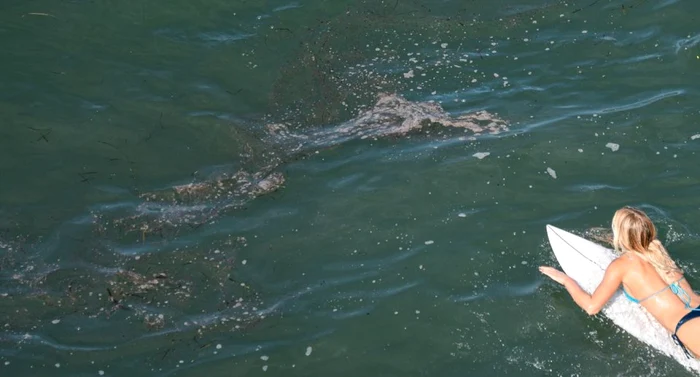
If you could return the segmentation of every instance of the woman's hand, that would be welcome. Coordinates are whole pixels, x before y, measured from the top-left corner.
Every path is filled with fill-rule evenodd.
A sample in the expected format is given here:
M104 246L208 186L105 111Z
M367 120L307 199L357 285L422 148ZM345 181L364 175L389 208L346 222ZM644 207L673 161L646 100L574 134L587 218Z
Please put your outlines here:
M540 266L539 268L540 272L546 275L552 279L553 280L562 285L565 285L566 281L571 278L563 272L551 267L545 266Z

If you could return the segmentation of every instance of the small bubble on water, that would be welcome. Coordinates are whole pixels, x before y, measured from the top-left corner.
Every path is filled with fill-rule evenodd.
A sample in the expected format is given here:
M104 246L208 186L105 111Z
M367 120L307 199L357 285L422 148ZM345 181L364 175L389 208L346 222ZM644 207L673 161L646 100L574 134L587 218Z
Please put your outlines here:
M432 240L427 240L429 241L425 241L425 245L430 245L434 244L434 241Z
M60 368L61 364L60 363L56 363L55 366L56 368Z
M99 370L98 373L100 376L104 375L105 372L103 370Z
M221 344L217 344L216 347L216 349L221 349L222 347L222 345Z
M266 365L265 364L262 368L262 369L265 373L268 369L268 366Z
M308 346L306 349L305 356L310 356L312 352L312 350L313 350L311 346Z
M263 361L265 361L269 360L269 356L265 355L264 355L259 358Z

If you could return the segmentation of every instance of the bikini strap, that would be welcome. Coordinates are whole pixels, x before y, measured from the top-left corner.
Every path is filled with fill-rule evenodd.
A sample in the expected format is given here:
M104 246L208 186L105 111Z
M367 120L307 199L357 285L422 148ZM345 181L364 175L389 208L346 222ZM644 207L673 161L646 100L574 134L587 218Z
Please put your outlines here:
M689 296L682 287L677 284L686 277L682 276L681 278L673 282L661 289L645 298L637 301L640 303L645 301L663 292L667 289L671 289L672 293L679 295L679 291L686 295L688 298L688 300L681 299L687 307L690 305L690 301Z

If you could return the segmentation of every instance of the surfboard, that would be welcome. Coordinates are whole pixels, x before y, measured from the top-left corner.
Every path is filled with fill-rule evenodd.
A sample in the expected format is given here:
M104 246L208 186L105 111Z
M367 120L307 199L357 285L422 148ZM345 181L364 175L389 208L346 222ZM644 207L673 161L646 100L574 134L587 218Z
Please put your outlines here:
M565 273L575 280L587 293L592 294L603 278L605 270L610 263L616 258L616 254L610 249L558 228L547 224L546 229L551 247L556 258ZM626 299L620 289L609 301L601 312L616 325L623 329L633 336L664 354L674 359L691 372L700 373L700 361L693 359L688 359L680 347L674 343L668 331L661 326L642 306L633 303Z

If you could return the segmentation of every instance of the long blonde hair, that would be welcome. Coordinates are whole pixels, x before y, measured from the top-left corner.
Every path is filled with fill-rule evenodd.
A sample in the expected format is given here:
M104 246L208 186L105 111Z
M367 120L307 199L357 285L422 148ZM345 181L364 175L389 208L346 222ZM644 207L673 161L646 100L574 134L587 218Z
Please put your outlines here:
M651 264L664 281L670 283L676 274L682 274L682 271L671 258L665 248L657 238L657 232L655 227L650 218L642 211L638 209L630 207L625 207L615 212L612 224L613 232L613 245L615 249L621 252L633 252L644 260Z

